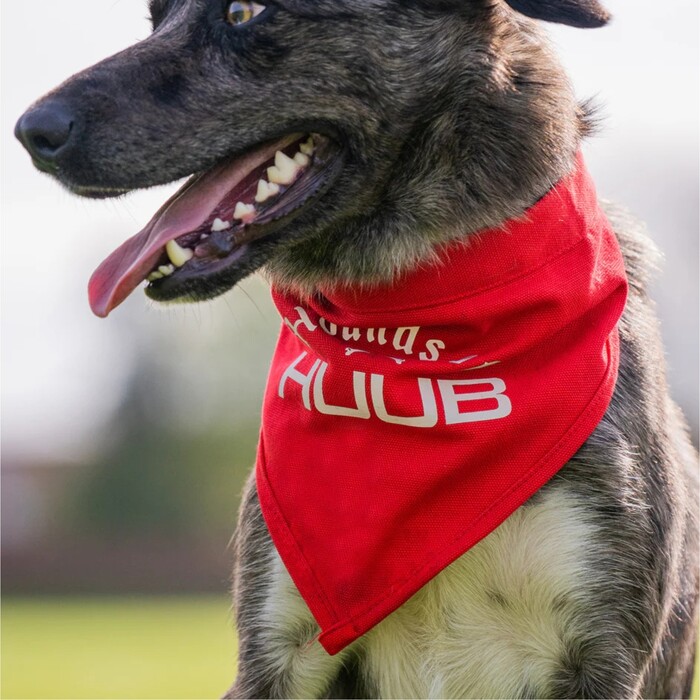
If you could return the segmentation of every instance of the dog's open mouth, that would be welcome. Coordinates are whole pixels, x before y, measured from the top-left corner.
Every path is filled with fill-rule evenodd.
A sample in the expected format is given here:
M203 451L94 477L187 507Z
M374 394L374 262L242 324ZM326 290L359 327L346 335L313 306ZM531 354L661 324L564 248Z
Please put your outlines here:
M189 297L198 280L205 280L237 264L251 245L283 227L327 190L340 169L342 149L334 140L319 134L291 134L279 140L258 146L241 156L229 159L203 174L195 175L171 198L166 202L142 231L124 243L99 266L89 282L89 299L93 313L104 318L143 281L149 282L146 291L152 299L165 300Z

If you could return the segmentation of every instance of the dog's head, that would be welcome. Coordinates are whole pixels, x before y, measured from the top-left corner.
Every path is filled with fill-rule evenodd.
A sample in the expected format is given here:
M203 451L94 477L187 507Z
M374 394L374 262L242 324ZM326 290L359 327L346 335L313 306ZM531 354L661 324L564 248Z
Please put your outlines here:
M35 104L18 122L16 133L39 167L79 196L108 197L193 175L186 185L163 206L146 228L111 255L92 277L90 289L93 311L104 316L147 278L147 294L157 300L204 300L227 290L251 272L265 265L278 282L312 290L316 285L382 281L431 254L437 244L519 214L568 169L586 121L528 17L590 28L604 24L608 16L595 0L455 0L265 0L261 2L210 0L151 0L153 32L149 38L75 76Z

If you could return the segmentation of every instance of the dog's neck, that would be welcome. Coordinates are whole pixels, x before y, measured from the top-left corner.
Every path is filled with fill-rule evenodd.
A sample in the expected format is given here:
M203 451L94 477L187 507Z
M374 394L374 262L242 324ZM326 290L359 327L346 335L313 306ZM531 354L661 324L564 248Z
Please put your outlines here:
M456 65L446 82L459 81L460 88L446 87L445 97L452 101L447 113L437 114L431 132L436 143L432 150L436 155L434 170L449 173L442 189L432 188L433 197L444 191L445 204L449 204L443 216L436 210L431 213L431 219L441 221L441 230L460 236L496 226L521 215L572 170L582 137L588 132L585 109L576 101L567 76L548 44L543 32L530 21L520 20L517 16L494 13L494 36L484 50L483 63L490 67L485 85L468 85L474 76L463 72ZM415 161L405 166L415 168Z
M566 75L535 23L493 10L492 24L479 45L441 47L448 60L439 91L424 97L403 137L374 188L370 180L358 206L362 213L334 222L314 237L281 251L266 268L275 285L312 295L319 286L370 286L386 281L434 257L438 246L519 217L571 170L582 138L591 130L588 109L576 101Z

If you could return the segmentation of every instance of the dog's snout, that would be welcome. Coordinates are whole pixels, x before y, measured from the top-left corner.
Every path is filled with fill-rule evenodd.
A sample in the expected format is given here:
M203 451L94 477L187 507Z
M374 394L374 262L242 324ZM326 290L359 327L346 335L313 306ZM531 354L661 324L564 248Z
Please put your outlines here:
M49 166L55 166L57 158L70 142L74 128L74 119L69 109L61 102L52 101L38 105L25 113L19 120L15 128L15 135L37 163Z

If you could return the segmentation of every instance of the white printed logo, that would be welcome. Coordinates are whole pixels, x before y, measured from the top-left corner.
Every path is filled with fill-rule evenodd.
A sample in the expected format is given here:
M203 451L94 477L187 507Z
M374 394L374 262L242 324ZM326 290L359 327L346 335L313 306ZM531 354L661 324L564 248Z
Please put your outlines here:
M437 398L441 401L444 411L446 425L488 421L507 417L511 413L512 405L507 395L505 382L499 378L460 380L417 378L417 389L421 400L422 414L411 416L392 415L388 412L385 402L385 376L373 373L369 375L369 393L367 389L368 379L366 372L352 371L352 383L354 406L338 406L330 404L325 399L323 386L328 364L318 359L314 361L307 373L300 371L297 366L308 356L304 351L290 365L281 376L278 388L278 396L284 399L286 386L290 382L300 385L302 404L306 410L334 416L342 416L359 419L368 419L373 415L383 422L419 428L431 428L437 426L439 418ZM495 407L487 409L469 410L470 403L486 400L495 402ZM463 391L472 387L475 391Z

